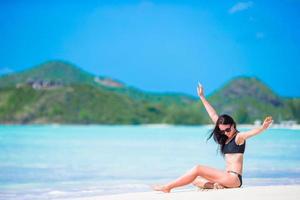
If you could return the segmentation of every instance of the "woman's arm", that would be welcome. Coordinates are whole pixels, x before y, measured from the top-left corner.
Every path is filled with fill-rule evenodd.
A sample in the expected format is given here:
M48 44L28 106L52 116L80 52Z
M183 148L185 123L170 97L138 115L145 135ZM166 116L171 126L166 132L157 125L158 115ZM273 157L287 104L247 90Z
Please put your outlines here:
M204 96L204 93L202 85L199 82L198 85L197 89L198 95L200 98L205 108L208 113L214 124L217 122L218 118L218 116L215 110L209 103Z
M260 133L264 131L268 128L269 128L269 127L273 121L271 116L267 116L269 117L266 117L262 125L262 126L255 128L249 131L243 132L242 132L238 134L236 139L238 144L243 144L245 140L247 140L249 138L259 134Z

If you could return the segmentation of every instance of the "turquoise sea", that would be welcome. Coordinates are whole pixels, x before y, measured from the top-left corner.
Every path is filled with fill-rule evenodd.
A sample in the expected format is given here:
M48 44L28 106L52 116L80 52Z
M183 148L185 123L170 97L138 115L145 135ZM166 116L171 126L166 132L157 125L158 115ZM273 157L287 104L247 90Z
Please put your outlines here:
M150 191L150 185L164 183L176 178L197 164L202 164L224 170L224 159L217 151L217 146L213 140L205 142L209 132L209 128L205 126L100 126L62 126L54 125L32 126L4 126L0 127L0 199L7 200L13 199L32 200L55 199L71 199L76 197L100 195L144 191ZM278 129L271 129L247 141L244 162L243 187L258 185L300 184L300 130Z

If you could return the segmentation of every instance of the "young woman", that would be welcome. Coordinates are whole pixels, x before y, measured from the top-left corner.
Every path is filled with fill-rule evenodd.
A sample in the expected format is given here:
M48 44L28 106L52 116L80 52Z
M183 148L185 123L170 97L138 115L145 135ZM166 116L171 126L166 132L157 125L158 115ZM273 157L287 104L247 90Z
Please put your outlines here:
M226 169L223 171L208 166L200 165L195 166L179 178L164 185L154 186L153 189L157 191L170 192L174 188L186 185L192 183L197 187L210 189L215 188L219 189L224 187L231 188L241 187L242 181L243 158L246 144L246 140L262 132L268 128L272 122L272 117L267 117L261 126L253 129L249 131L241 132L237 130L235 121L228 115L218 115L214 109L209 103L204 96L203 87L199 84L197 88L198 95L215 126L211 134L208 139L209 139L213 136L214 140L218 143L221 152L224 157L226 164Z

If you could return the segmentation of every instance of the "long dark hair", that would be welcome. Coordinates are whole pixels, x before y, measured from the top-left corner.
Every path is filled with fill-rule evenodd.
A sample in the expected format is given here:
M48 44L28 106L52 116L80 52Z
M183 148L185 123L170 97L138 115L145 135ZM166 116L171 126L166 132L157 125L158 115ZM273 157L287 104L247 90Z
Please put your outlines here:
M219 144L220 152L222 155L223 157L224 155L224 149L225 143L228 138L225 134L223 134L219 128L219 126L220 124L225 125L230 125L234 127L236 131L236 123L232 117L226 114L222 114L224 115L220 115L216 123L214 128L211 133L207 139L207 141L213 136L214 141L218 144Z

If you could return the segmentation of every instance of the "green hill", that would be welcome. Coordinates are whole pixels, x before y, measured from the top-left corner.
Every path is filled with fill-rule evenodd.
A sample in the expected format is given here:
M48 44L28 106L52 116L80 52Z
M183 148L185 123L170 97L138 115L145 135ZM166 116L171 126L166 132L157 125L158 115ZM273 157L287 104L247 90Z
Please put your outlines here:
M108 91L88 85L74 85L70 86L47 90L37 90L27 86L16 88L8 88L0 89L0 123L74 123L87 124L92 123L115 124L130 124L153 123L186 124L197 124L202 123L198 105L194 104L177 104L176 101L166 106L164 102L156 102L136 100L126 95Z
M195 104L195 98L181 94L168 94L150 93L144 92L135 88L126 86L125 84L107 77L97 77L84 71L70 63L59 61L50 61L21 72L0 77L0 123L85 123L124 124L159 123L182 124L196 124L203 123L199 110L200 106Z
M27 84L33 82L37 83L41 82L46 83L52 82L54 84L63 86L76 85L89 85L101 88L105 90L125 94L135 99L147 100L156 101L161 101L161 97L165 99L163 100L178 101L176 102L195 100L195 97L189 96L185 94L171 93L167 94L151 93L144 91L142 91L136 88L128 86L120 81L112 79L108 77L100 76L96 76L84 71L75 65L69 62L57 60L55 61L48 61L27 70L13 74L3 75L5 76L0 77L0 88L20 86L29 85Z
M76 66L70 63L62 61L49 61L27 70L18 73L5 75L0 78L0 87L6 87L15 86L19 83L24 83L32 81L38 81L42 80L47 81L52 81L66 85L82 83L80 84L89 84L93 83L94 76L82 70Z
M231 115L236 118L239 123L247 123L255 121L257 119L262 119L268 115L272 115L275 121L278 122L284 120L294 119L294 116L291 107L287 104L284 99L275 94L272 90L259 80L259 79L251 77L238 77L233 79L218 90L209 98L211 102L215 107L218 110L223 113L227 113Z
M119 81L107 77L103 77L96 76L82 70L78 67L70 63L62 61L50 61L24 71L8 75L0 76L0 123L41 123L88 124L92 123L107 124L136 124L153 123L186 124L191 125L198 124L209 123L210 121L203 107L197 98L192 96L178 93L149 93L127 85ZM256 119L261 119L267 115L271 115L278 121L289 119L297 119L299 122L299 99L285 99L278 96L264 84L256 78L241 77L232 80L210 96L208 98L219 113L227 113L233 115L238 122L245 123L252 123Z

